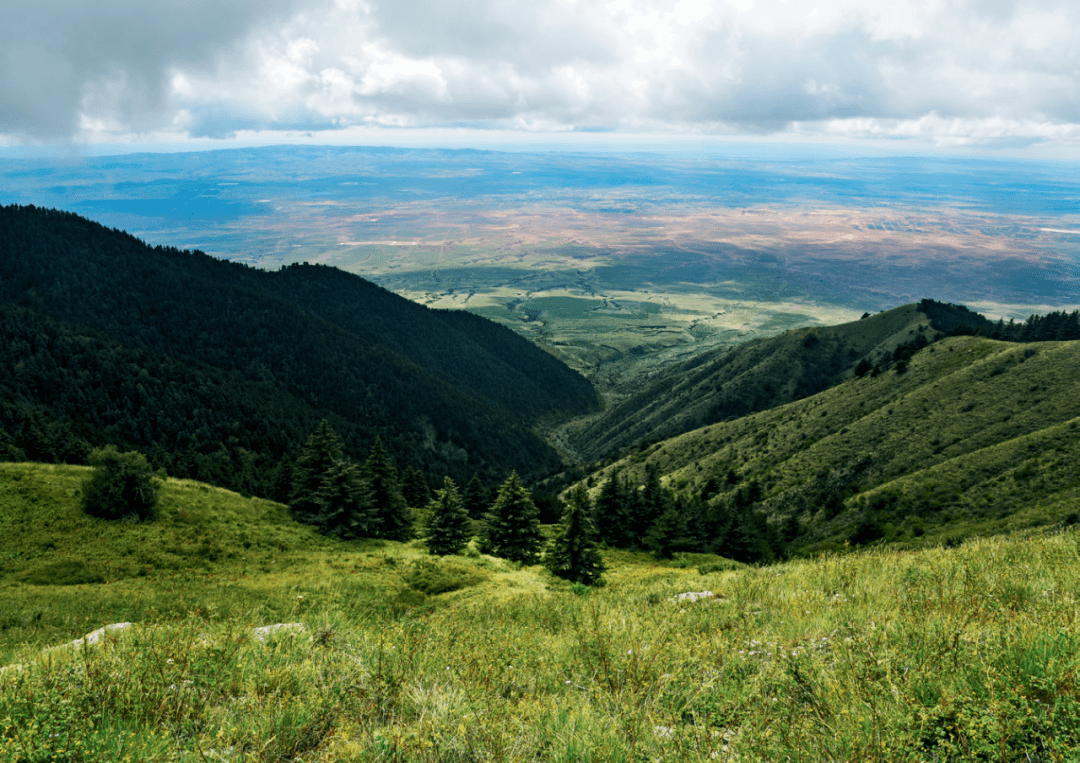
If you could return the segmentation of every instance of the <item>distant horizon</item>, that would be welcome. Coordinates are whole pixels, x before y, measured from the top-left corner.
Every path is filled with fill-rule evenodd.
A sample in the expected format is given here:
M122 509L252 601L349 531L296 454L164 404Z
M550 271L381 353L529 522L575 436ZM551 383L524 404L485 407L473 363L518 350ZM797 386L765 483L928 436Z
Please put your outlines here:
M454 150L468 150L511 153L696 155L760 161L827 158L904 158L966 161L971 160L1016 162L1080 164L1080 145L1066 152L1061 146L1034 143L1020 147L940 146L928 140L867 139L857 140L810 139L795 134L757 135L719 135L656 133L634 133L603 131L535 132L504 130L381 128L362 131L327 131L316 134L303 134L268 132L222 139L189 139L156 141L28 142L0 143L0 159L56 159L162 153L197 153L255 148L318 147Z

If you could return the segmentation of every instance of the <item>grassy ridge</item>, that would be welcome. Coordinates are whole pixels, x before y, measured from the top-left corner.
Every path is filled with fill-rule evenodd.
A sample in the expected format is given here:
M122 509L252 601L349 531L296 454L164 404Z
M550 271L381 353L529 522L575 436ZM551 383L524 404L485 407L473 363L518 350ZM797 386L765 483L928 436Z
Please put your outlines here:
M1019 345L972 337L953 337L927 347L912 358L905 373L890 372L851 380L812 397L733 421L702 428L642 450L593 475L592 484L597 487L615 467L643 481L646 464L655 464L673 488L721 502L733 488L723 477L733 470L742 480L757 480L765 493L760 506L775 522L795 515L803 525L802 551L817 551L842 545L861 521L876 522L888 542L917 545L1068 520L1079 510L1080 474L1075 467L1080 455L1080 401L1074 382L1080 372L1080 342L1050 342ZM834 497L833 511L823 508Z
M662 567L643 554L609 552L608 586L583 592L553 581L536 568L517 569L480 555L439 561L437 577L470 574L457 591L423 594L423 551L415 545L335 544L271 519L276 507L183 483L171 483L162 526L116 525L97 531L69 514L77 471L21 465L5 467L0 513L10 523L13 509L55 501L51 522L77 525L55 532L94 531L99 557L79 546L29 551L35 536L6 544L0 604L9 625L0 632L0 664L19 664L0 673L0 760L304 761L975 760L1070 760L1080 749L1080 641L1074 633L1080 572L1075 532L972 540L956 549L884 550L700 574L718 560L702 556ZM218 534L224 554L214 561L175 553L190 569L162 568L107 584L28 585L22 570L58 554L86 553L85 564L110 558L124 542L175 539L181 511L204 495L203 515L211 524L266 511L267 537L250 527L247 550L228 531ZM115 620L136 625L83 650L40 651ZM302 623L304 630L280 630L261 642L251 629L276 622ZM679 593L706 590L716 593L694 604L674 600ZM71 618L66 634L49 613L56 610ZM35 504L24 489L35 482L44 486ZM28 555L10 562L16 545ZM268 571L241 571L265 563Z
M854 369L863 358L882 359L899 345L923 335L934 335L929 319L914 305L906 305L859 320L835 326L791 330L772 337L750 341L736 347L704 353L670 371L646 387L572 433L569 441L585 458L600 459L645 440L653 441L673 437L709 424L733 419L810 396L852 377Z

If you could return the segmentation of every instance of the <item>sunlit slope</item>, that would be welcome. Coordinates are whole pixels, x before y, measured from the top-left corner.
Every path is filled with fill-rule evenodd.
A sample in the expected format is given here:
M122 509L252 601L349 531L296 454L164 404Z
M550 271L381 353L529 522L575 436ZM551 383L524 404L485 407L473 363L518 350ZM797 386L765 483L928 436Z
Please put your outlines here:
M586 459L600 459L645 440L654 441L671 437L705 425L736 418L812 395L852 376L853 370L862 358L879 357L921 334L934 334L926 315L915 305L906 305L849 323L827 327L792 330L771 338L748 342L733 349L706 353L675 369L630 398L614 406L570 438L574 448Z
M214 565L229 567L250 565L252 572L268 562L276 565L288 557L336 545L309 527L294 522L283 505L239 494L193 481L168 479L161 488L160 519L147 523L110 522L85 515L80 508L80 490L91 471L88 467L21 463L0 463L0 581L47 585L76 585L181 571L207 570Z
M973 337L953 337L917 352L902 375L893 370L876 377L854 378L818 395L732 421L698 429L635 453L592 477L598 486L613 467L642 479L646 463L656 464L671 487L718 504L753 479L762 486L762 498L757 504L775 524L796 516L805 532L796 545L808 551L844 542L869 527L860 539L915 543L1073 519L1080 510L1080 342L1051 342L1020 345Z

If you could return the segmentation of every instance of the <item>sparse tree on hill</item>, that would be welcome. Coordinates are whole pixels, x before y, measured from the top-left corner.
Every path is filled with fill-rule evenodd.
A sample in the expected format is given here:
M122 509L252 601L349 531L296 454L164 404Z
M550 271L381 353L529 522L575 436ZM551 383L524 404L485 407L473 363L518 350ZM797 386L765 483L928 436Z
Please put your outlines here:
M292 488L289 505L294 520L308 524L318 524L321 508L319 498L319 493L323 486L323 479L335 462L340 461L343 456L341 439L324 419L315 431L308 438L293 466L292 475Z
M446 477L442 487L429 505L429 516L424 535L425 542L430 553L438 555L458 554L468 542L470 534L470 520L455 484L450 477Z
M536 563L544 539L538 518L538 513L529 493L514 472L500 488L496 500L485 517L484 530L484 548L493 555L528 564Z
M372 507L379 521L378 537L401 541L409 539L412 535L412 514L401 492L395 467L380 438L376 438L363 469L363 474Z
M155 518L161 481L160 476L153 471L144 456L137 452L119 452L115 446L110 445L93 451L90 456L90 464L95 468L82 488L82 505L86 513L102 519L122 519L133 518L139 521L149 521Z
M597 532L592 517L592 506L584 487L579 484L571 494L562 518L544 557L544 564L554 575L575 582L593 586L600 581L604 567L598 544Z

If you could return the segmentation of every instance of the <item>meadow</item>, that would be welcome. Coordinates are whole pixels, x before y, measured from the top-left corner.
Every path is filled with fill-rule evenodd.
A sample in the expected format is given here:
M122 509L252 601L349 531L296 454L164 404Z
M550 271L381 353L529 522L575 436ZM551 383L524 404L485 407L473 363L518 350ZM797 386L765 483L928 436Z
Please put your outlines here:
M832 554L765 567L746 567L708 555L681 555L663 564L639 552L607 551L605 585L591 589L558 581L538 567L520 567L475 551L436 560L417 542L333 542L289 521L284 507L191 482L169 481L163 491L160 520L147 524L109 524L80 514L78 496L85 468L2 463L0 470L0 716L0 762L48 761L866 761L1051 761L1076 759L1080 744L1077 533L1062 527L966 541L958 547ZM61 646L103 625L131 621L93 645Z

